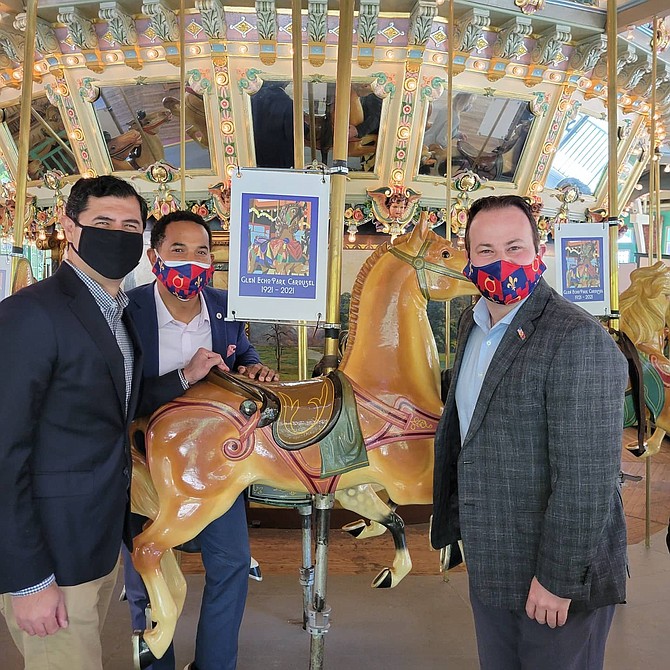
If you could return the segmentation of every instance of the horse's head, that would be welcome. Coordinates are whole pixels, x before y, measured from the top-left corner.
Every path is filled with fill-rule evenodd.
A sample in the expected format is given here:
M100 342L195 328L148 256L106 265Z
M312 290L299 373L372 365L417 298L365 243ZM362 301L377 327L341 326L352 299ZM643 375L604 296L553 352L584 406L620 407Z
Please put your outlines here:
M142 137L138 130L130 129L123 134L107 140L107 146L111 159L124 160L129 156L131 151L142 144Z
M670 268L660 261L650 267L638 268L631 273L631 286L620 295L621 328L635 344L654 342L663 331L670 318Z
M414 267L421 292L427 300L445 301L460 295L479 295L476 287L464 277L463 270L467 262L466 251L455 248L448 240L437 235L429 229L427 212L423 212L419 221L411 233L398 238L389 250L390 253Z

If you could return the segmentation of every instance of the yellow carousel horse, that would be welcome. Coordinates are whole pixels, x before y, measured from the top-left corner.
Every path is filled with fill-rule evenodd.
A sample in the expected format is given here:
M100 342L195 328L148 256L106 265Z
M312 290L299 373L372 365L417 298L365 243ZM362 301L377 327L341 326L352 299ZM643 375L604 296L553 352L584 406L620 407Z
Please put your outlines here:
M412 232L376 250L361 269L352 292L348 347L338 372L307 382L256 384L231 374L213 374L136 426L146 444L146 458L134 450L132 508L154 520L134 541L133 560L147 587L156 626L135 638L136 658L143 666L166 651L184 602L186 585L171 548L193 538L215 518L225 513L240 493L255 482L286 490L313 493L334 493L342 505L390 529L396 544L395 562L379 574L372 586L393 587L411 568L401 520L374 492L383 487L398 505L432 503L433 437L441 412L439 359L426 311L428 299L445 301L459 295L473 295L477 289L462 277L466 254L429 230L425 214Z
M647 442L645 456L652 456L658 453L665 434L670 431L670 403L666 403L666 398L670 397L670 361L664 352L670 303L670 268L660 261L650 267L638 268L631 273L631 286L620 295L621 329L635 345L640 356L643 374L645 403L655 425L654 432ZM627 398L625 425L629 426L636 423L630 399Z

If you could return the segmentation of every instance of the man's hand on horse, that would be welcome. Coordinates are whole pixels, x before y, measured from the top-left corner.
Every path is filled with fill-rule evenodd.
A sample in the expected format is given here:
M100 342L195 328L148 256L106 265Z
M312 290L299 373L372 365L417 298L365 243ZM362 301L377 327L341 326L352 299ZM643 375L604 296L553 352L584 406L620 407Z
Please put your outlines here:
M190 386L204 378L215 365L224 371L229 371L229 367L225 363L220 355L202 347L198 349L189 363L183 370L184 377Z
M33 594L22 596L13 596L12 601L12 607L18 627L29 635L43 637L56 633L59 629L68 627L68 620L63 591L54 582L44 589Z
M237 369L237 373L262 382L266 382L279 381L279 374L268 367L260 363L256 363L248 366L239 366Z

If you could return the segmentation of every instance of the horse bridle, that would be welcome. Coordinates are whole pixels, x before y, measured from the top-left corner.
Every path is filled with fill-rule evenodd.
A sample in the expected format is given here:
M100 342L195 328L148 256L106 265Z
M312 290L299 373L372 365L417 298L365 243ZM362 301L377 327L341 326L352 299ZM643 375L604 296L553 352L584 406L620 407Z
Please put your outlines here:
M392 246L388 249L392 255L412 266L417 272L418 283L422 294L428 302L430 298L427 286L426 275L427 271L446 276L459 280L464 281L465 279L464 275L448 268L426 260L424 257L431 243L431 240L425 240L416 256L411 255L398 249L397 247Z

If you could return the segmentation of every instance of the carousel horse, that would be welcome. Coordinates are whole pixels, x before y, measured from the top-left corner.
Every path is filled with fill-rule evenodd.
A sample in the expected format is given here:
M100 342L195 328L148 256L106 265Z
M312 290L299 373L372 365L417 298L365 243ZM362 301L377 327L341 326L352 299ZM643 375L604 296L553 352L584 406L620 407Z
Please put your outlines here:
M363 266L352 291L348 345L339 370L328 376L302 382L260 384L229 373L215 372L130 430L134 441L145 444L146 456L133 448L133 482L131 493L133 509L154 520L134 541L133 561L147 586L155 627L135 636L136 659L142 667L166 651L184 603L186 584L171 549L197 535L206 525L226 512L237 497L253 483L313 494L334 493L341 505L388 528L394 537L396 559L373 580L373 587L394 587L409 571L411 564L404 537L402 520L374 492L383 487L398 505L432 503L433 438L441 412L439 357L427 315L428 299L445 301L459 295L474 295L477 289L461 275L467 256L430 230L425 214L411 233L377 249Z
M142 137L139 131L131 129L120 135L112 138L105 132L105 139L114 171L132 170L137 168L132 163L133 157L133 153L142 143Z
M162 141L158 134L158 129L164 124L172 119L172 113L167 109L163 109L148 113L142 110L137 112L137 120L131 123L130 128L139 131L142 137L142 141L141 145L133 150L133 159L139 169L145 168L158 161L164 160L165 156L164 146Z
M662 441L666 433L670 431L670 403L666 403L666 398L670 396L670 360L665 356L664 349L670 302L670 267L659 261L654 266L635 269L631 274L631 286L620 295L620 307L621 329L635 345L641 359L644 387L644 402L652 420L655 424L655 431L646 443L646 452L639 455L652 456L660 451ZM625 427L633 426L637 421L633 407L632 398L627 394L626 402ZM637 447L636 443L627 448Z
M186 118L186 133L189 137L203 148L208 149L209 145L205 107L203 96L194 92L187 87L185 98L184 111ZM162 101L163 106L173 114L178 119L182 112L179 99L171 96L166 96Z

